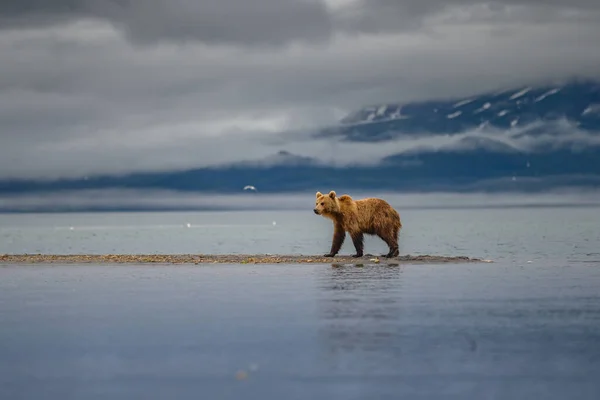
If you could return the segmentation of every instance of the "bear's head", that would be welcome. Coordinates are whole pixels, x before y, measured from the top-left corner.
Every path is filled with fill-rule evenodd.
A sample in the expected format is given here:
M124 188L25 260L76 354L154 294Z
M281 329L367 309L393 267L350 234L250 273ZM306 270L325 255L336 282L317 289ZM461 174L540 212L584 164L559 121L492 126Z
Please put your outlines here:
M316 193L316 205L314 209L314 213L318 215L329 216L336 214L340 211L339 204L336 197L336 193L332 190L329 194L325 195L319 192Z

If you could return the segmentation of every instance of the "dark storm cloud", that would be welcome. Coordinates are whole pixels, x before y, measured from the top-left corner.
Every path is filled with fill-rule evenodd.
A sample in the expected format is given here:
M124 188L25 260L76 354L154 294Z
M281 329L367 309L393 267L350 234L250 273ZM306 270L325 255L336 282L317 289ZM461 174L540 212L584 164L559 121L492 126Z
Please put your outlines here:
M329 39L334 32L365 33L408 31L421 27L428 16L438 15L449 9L463 10L467 7L480 6L466 15L459 13L454 15L455 20L465 22L465 19L509 20L550 21L568 18L590 18L589 11L598 11L600 2L593 0L494 0L487 1L475 0L202 0L198 1L180 0L23 0L23 1L0 1L0 28L15 28L58 24L82 18L99 18L108 21L121 30L135 43L146 44L164 41L184 42L197 40L206 43L279 46L294 41L317 42ZM579 10L587 14L572 13Z
M0 2L0 27L5 28L10 28L22 26L29 26L55 24L68 20L85 16L87 9L86 5L88 2L84 0L58 0L54 1L40 0L4 0Z
M178 0L59 0L53 1L30 0L21 2L13 1L0 2L0 26L6 28L47 25L56 24L85 17L105 19L124 31L134 42L146 44L160 40L179 41L196 40L212 43L223 43L279 45L293 40L314 41L329 37L332 29L331 17L325 4L318 0L208 0L200 1Z
M352 1L232 0L196 1L170 0L111 0L31 1L0 2L0 178L15 176L82 176L88 174L184 168L266 157L283 149L329 161L344 162L334 157L357 154L370 162L409 145L347 147L338 143L308 142L301 133L293 144L277 133L290 128L299 130L336 122L348 112L367 104L469 94L486 90L575 75L598 76L600 26L597 22L599 2L511 1L480 3L473 0Z

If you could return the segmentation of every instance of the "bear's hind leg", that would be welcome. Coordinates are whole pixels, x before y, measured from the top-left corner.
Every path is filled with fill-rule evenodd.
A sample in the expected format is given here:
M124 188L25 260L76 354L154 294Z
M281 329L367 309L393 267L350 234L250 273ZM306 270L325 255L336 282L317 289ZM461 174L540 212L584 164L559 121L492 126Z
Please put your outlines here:
M399 249L397 245L395 248L391 248L388 254L387 254L383 256L387 258L398 257L399 255Z
M390 258L395 257L399 257L398 235L398 230L394 230L392 234L385 232L379 233L378 236L387 244L389 248L389 252L381 257Z

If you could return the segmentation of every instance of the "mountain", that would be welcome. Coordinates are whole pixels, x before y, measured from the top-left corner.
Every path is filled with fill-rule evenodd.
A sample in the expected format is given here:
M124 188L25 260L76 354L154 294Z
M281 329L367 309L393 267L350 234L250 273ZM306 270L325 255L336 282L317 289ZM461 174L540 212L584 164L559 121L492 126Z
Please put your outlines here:
M7 194L108 188L153 189L222 193L241 193L244 186L253 185L262 193L326 190L421 191L504 191L508 190L533 191L569 186L600 187L600 81L574 80L558 85L518 87L469 97L371 106L351 113L337 125L312 133L312 140L331 139L353 144L359 153L362 146L377 146L389 152L380 161L365 165L331 166L315 158L296 154L291 147L259 161L245 161L227 165L170 172L135 173L124 176L101 176L82 179L64 179L48 182L17 180L0 181L0 193ZM393 146L398 140L414 140L421 144L394 153Z
M589 80L575 80L559 85L547 85L538 87L528 86L482 94L465 98L457 98L398 104L384 104L367 107L352 113L341 121L340 125L323 130L315 134L315 137L326 137L339 136L349 141L365 142L386 141L402 136L419 135L440 135L455 134L481 128L493 128L503 130L525 127L535 123L539 126L552 122L566 120L583 130L596 133L600 133L600 82ZM540 129L537 133L543 133L546 129Z

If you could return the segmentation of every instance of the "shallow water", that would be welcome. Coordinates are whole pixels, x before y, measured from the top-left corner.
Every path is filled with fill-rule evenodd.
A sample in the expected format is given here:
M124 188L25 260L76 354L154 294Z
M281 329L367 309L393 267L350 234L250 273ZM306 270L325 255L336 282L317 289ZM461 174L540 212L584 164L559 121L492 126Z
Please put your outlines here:
M599 270L588 265L549 267L542 265L519 268L502 265L478 264L474 265L419 265L395 267L335 267L323 265L122 266L61 266L3 267L0 285L0 309L3 320L0 335L0 397L56 399L75 398L304 398L428 398L499 398L594 399L600 394L600 319ZM249 375L243 381L235 378L241 369Z
M594 209L546 208L542 209L412 210L402 213L405 224L400 249L409 254L465 255L495 259L493 264L465 264L340 267L324 265L72 266L48 265L0 267L0 399L259 398L309 398L530 399L597 399L600 394L600 230ZM330 245L331 224L299 213L250 212L246 213L199 213L31 215L0 216L1 233L10 237L11 245L0 240L0 252L93 253L115 252L166 253L191 252L222 253L321 253ZM385 251L384 246L373 240L367 241L367 252ZM235 379L239 370L247 374L244 380ZM351 253L351 240L341 250Z

